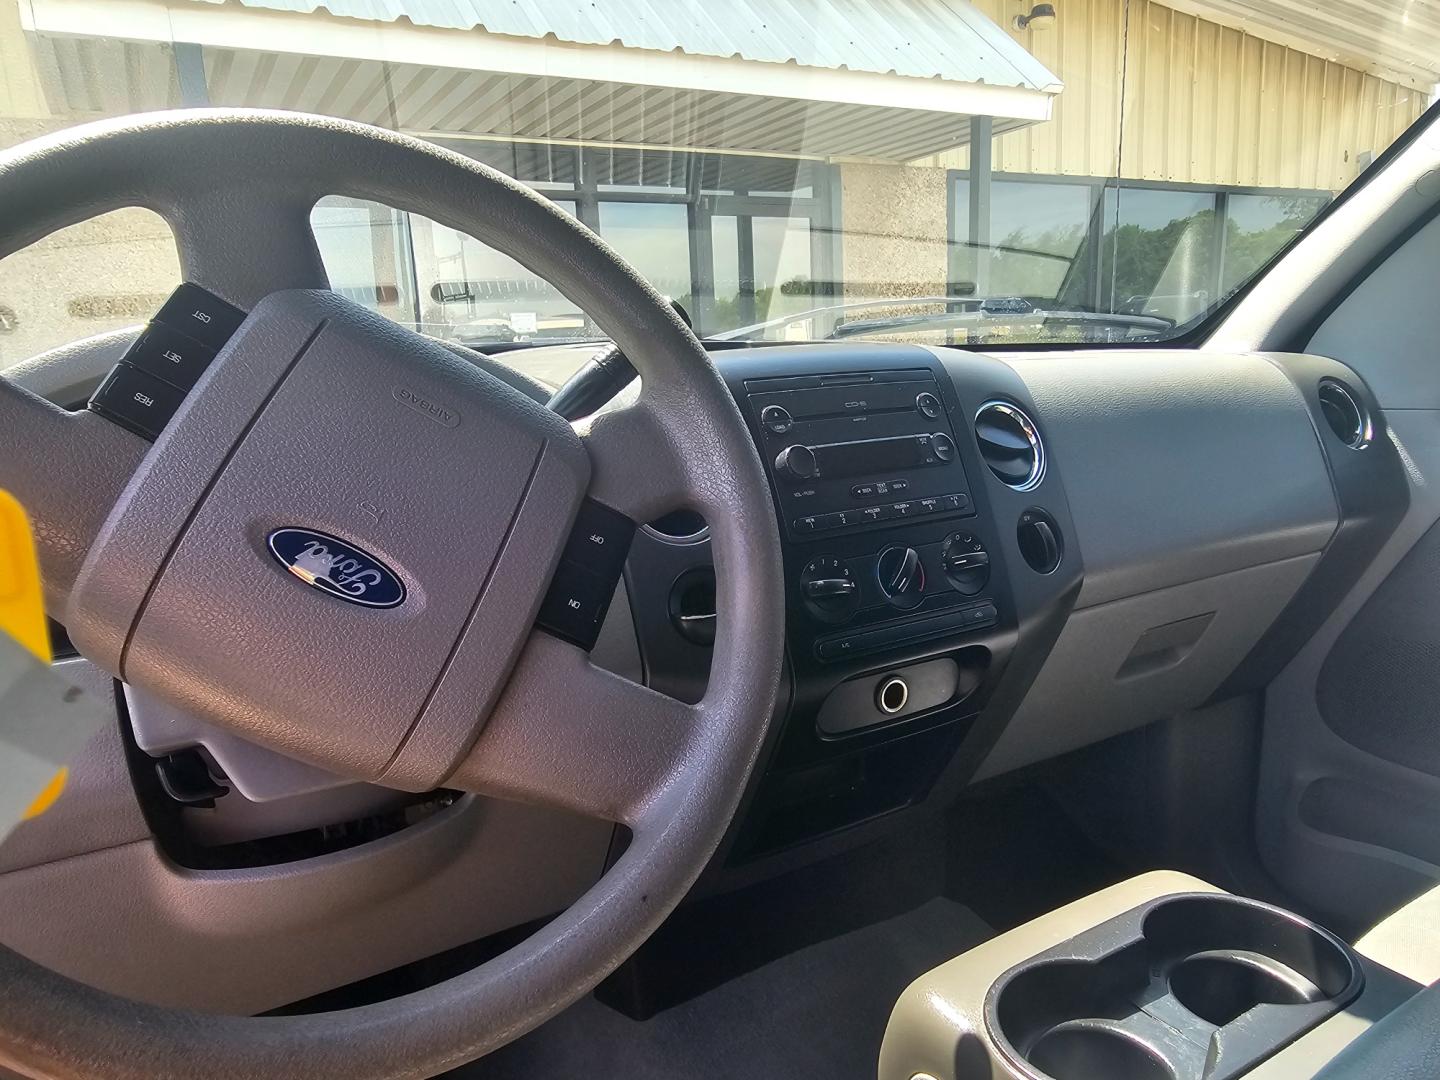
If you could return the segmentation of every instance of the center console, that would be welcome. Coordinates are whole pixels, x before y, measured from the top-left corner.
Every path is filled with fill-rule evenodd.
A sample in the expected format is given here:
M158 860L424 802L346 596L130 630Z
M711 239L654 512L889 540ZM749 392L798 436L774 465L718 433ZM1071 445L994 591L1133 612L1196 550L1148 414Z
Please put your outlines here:
M1122 882L991 940L921 977L904 992L892 1015L881 1052L880 1080L908 1080L924 1074L937 1080L1046 1080L1223 1080L1243 1076L1311 1076L1370 1023L1397 1007L1418 989L1415 983L1363 959L1329 932L1285 910L1228 894L1187 875L1161 871Z
M1027 389L1012 367L988 357L896 344L812 344L718 351L714 357L762 460L778 520L785 575L788 698L777 715L753 785L720 855L726 867L744 865L844 831L844 844L858 843L872 823L954 792L1019 699L1077 596L1082 566L1055 462L1047 455ZM694 701L704 692L714 621L714 572L703 530L671 521L639 530L626 572L626 585L649 686Z

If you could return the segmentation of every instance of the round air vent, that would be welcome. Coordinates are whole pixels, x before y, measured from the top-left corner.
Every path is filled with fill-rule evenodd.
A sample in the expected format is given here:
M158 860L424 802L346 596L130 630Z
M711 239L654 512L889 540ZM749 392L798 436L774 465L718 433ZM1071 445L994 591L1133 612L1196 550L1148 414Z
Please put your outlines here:
M993 401L981 406L976 415L975 427L980 453L990 470L1001 482L1018 491L1028 491L1038 486L1043 479L1045 468L1045 449L1037 429L1030 417L1019 408L1006 402Z
M1323 415L1330 429L1341 442L1352 449L1363 449L1371 440L1373 432L1369 415L1357 395L1341 382L1331 379L1322 379L1319 385L1318 394Z

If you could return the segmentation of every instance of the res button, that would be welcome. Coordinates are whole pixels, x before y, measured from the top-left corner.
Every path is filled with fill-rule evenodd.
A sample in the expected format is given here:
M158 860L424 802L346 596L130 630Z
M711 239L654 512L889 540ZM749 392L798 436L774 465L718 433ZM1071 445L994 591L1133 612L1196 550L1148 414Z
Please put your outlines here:
M115 366L89 402L90 410L153 441L163 429L183 399L183 391L141 370L122 363Z

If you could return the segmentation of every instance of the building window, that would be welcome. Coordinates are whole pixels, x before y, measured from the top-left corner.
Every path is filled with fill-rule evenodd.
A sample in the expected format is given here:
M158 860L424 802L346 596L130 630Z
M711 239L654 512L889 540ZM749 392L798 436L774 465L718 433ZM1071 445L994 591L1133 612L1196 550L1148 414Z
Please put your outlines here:
M658 290L683 304L701 334L719 333L830 303L838 288L838 242L831 200L833 167L807 160L704 153L508 144L477 140L449 140L444 143L530 185L600 234ZM389 317L427 333L485 347L524 339L589 340L602 333L579 307L515 261L473 238L401 210L352 199L326 198L316 206L311 219L334 288ZM776 331L781 336L809 329L804 322Z
M950 206L950 296L974 296L977 259L989 258L989 296L1019 296L1059 308L1157 316L1182 325L1204 313L1270 261L1329 201L1329 193L1309 191L1262 191L1086 178L1058 178L997 175L990 188L990 246L981 252L969 240L970 183L964 172L953 172Z

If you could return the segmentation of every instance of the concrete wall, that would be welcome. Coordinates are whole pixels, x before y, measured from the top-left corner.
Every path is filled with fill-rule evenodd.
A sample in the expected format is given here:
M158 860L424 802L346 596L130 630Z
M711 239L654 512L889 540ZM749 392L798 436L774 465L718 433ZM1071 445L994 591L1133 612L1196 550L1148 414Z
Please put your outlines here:
M877 297L943 296L947 277L947 171L942 168L893 165L847 164L840 166L842 250L842 271L846 300L860 300Z

